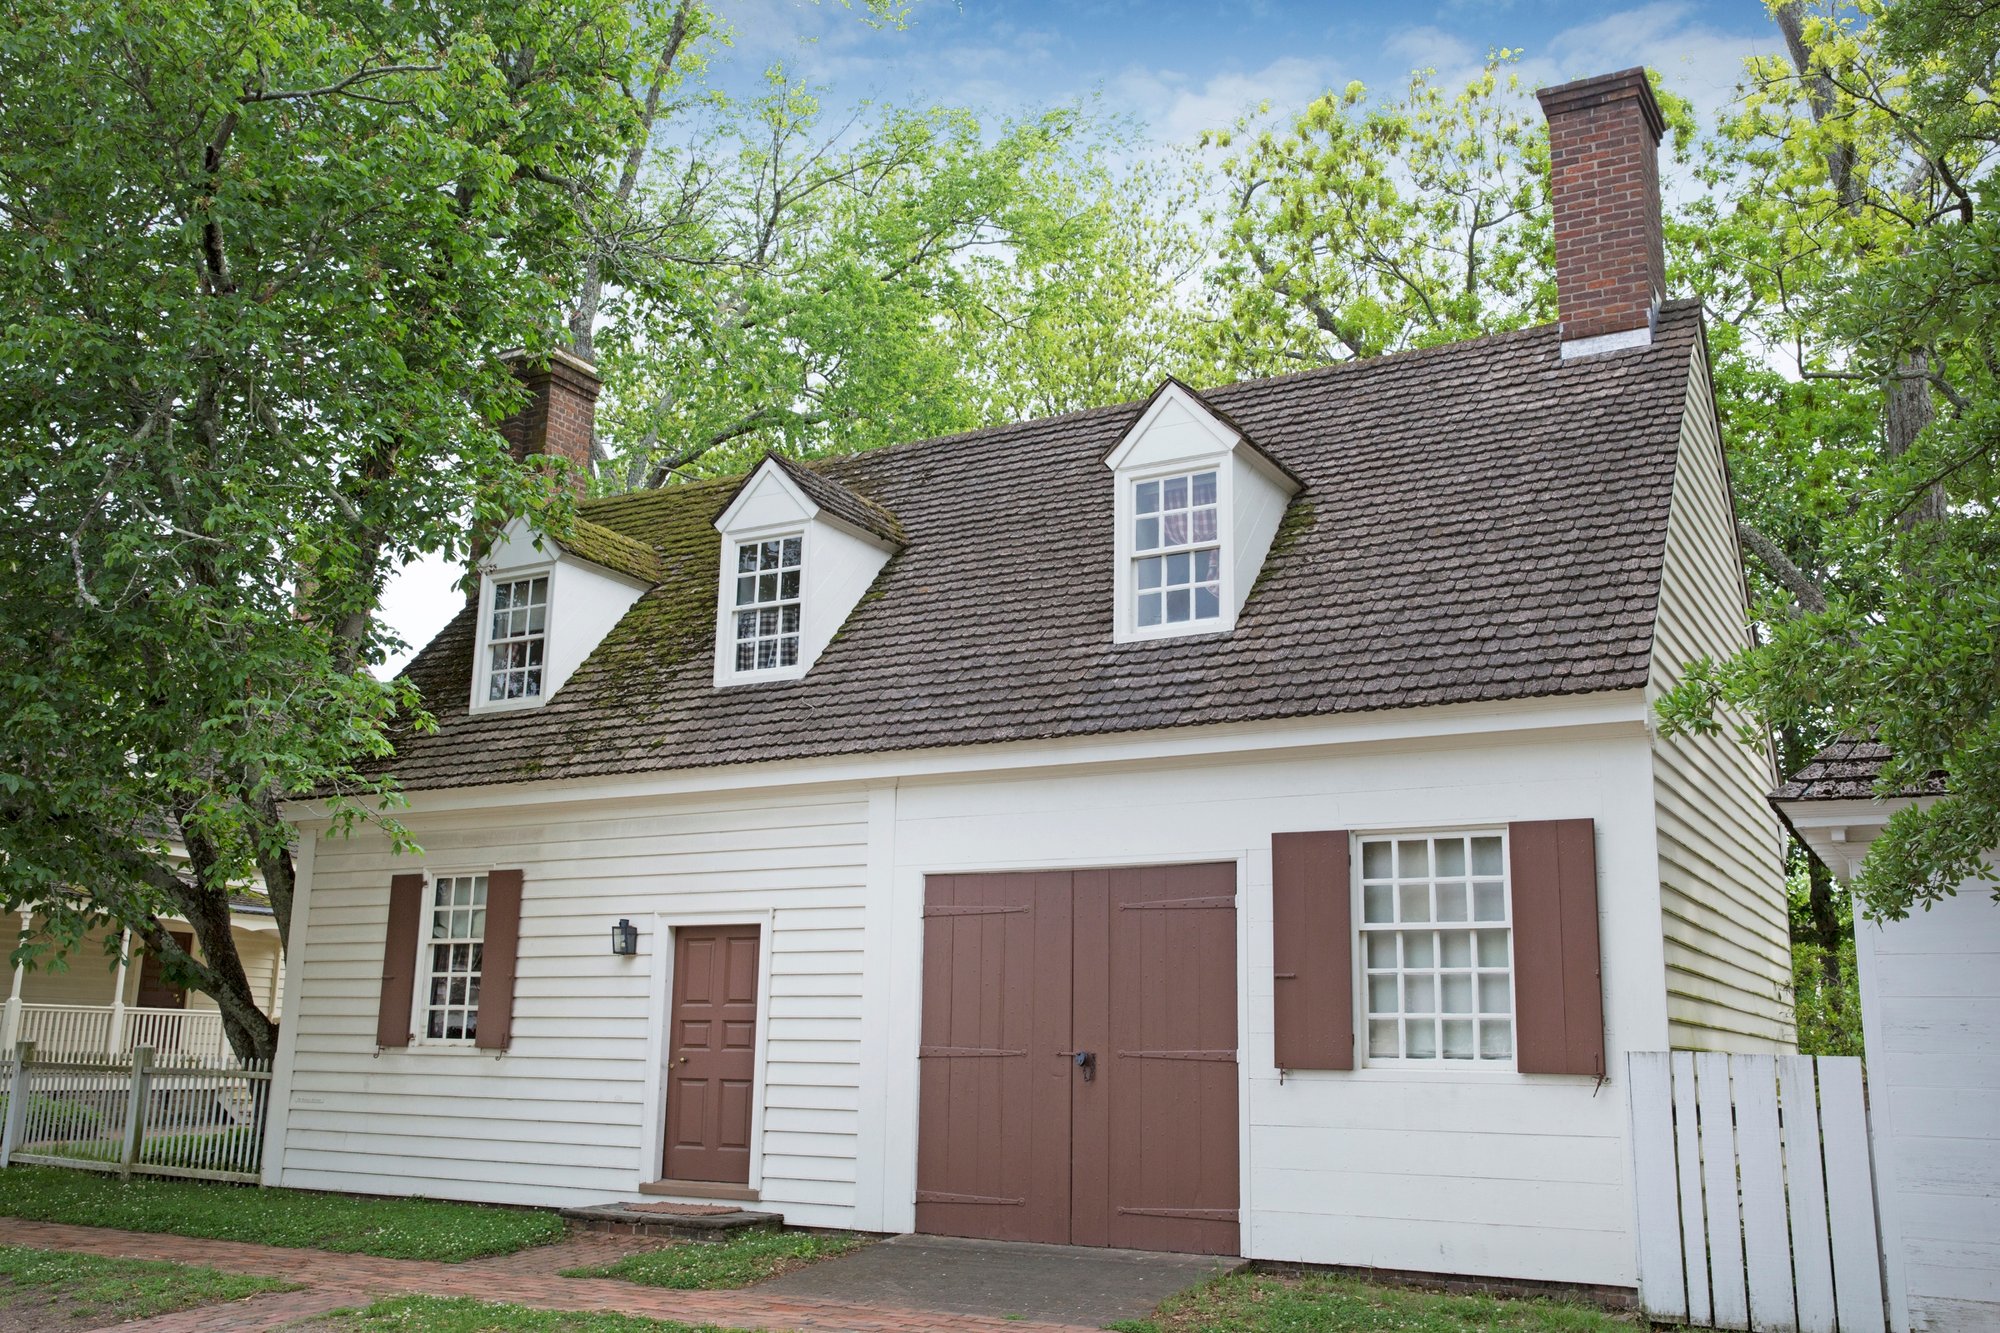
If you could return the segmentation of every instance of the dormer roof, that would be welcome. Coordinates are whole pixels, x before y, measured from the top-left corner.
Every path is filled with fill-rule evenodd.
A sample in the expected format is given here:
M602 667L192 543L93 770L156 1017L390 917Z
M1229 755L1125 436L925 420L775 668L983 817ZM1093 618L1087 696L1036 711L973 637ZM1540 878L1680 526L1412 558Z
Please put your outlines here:
M545 539L564 551L580 559L649 584L659 583L667 576L658 552L650 545L598 523L579 517L573 521L569 534L561 537L550 536Z
M892 546L900 546L905 540L903 529L892 513L857 490L772 450L740 481L724 510L715 520L716 527L727 532L738 526L744 506L760 479L774 474L793 490L801 506Z
M889 510L908 539L802 679L724 690L713 684L719 518L743 484L734 477L582 502L582 517L659 550L671 576L643 594L547 706L515 715L467 717L464 695L472 664L474 615L456 619L407 668L437 723L435 733L397 735L393 771L412 790L1117 733L1647 688L1668 521L1691 371L1703 354L1697 305L1669 303L1651 345L1564 362L1553 325L1210 390L1200 400L1302 483L1231 633L1114 644L1105 631L1112 599L1114 471L1103 464L1146 405L1132 403L816 461L804 470Z
M1204 441L1217 453L1240 450L1286 482L1295 490L1303 489L1305 483L1277 457L1257 443L1226 411L1175 377L1168 376L1140 405L1129 426L1105 452L1104 463L1115 470L1124 467L1138 444L1164 427L1169 432L1178 424L1188 431L1189 457L1196 456Z

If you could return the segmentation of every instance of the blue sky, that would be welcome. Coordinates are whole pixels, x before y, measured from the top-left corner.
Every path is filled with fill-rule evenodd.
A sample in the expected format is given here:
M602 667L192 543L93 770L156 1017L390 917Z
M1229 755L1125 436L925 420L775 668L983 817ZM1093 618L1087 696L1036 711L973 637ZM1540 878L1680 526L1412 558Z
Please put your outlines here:
M1725 102L1747 52L1776 49L1778 37L1763 6L1752 0L1717 3L1672 0L1622 5L1509 0L1390 4L1327 0L1318 3L1089 0L1067 4L1030 0L917 0L902 30L875 30L835 0L724 0L721 8L736 30L735 46L718 60L717 83L745 91L774 59L833 89L832 101L956 102L1003 113L1100 91L1111 106L1135 116L1162 142L1185 142L1267 98L1282 108L1357 78L1375 88L1398 85L1413 66L1435 67L1447 77L1476 68L1490 48L1522 49L1522 74L1533 85L1646 63L1706 110Z
M876 30L836 0L718 0L735 40L715 57L709 81L727 93L754 93L774 61L824 88L831 108L867 101L901 105L956 104L1005 115L1094 94L1161 145L1192 143L1203 129L1224 127L1265 99L1282 111L1357 79L1375 89L1394 89L1414 67L1436 68L1447 83L1476 70L1492 47L1521 49L1520 73L1530 87L1646 63L1709 117L1728 101L1747 53L1778 49L1778 36L1763 6L1753 0L1592 5L1544 0L1387 4L1324 0L1320 3L1052 0L917 0L904 29ZM428 641L462 605L455 567L428 559L398 573L385 593L383 617L414 648Z

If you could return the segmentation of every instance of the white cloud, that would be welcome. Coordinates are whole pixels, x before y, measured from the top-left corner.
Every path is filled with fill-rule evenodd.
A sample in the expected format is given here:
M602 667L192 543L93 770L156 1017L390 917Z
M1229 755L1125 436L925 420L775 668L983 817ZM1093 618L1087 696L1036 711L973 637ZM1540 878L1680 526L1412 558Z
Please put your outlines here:
M1129 110L1149 127L1153 139L1172 144L1192 143L1204 130L1227 128L1241 115L1268 101L1278 113L1296 113L1322 93L1345 83L1333 59L1285 56L1253 71L1227 71L1198 81L1179 71L1132 67L1120 73L1107 86L1107 95L1114 104Z
M427 555L395 571L386 582L379 612L380 621L410 647L376 669L376 675L385 679L394 675L465 606L465 594L456 586L464 571L461 565L437 555Z

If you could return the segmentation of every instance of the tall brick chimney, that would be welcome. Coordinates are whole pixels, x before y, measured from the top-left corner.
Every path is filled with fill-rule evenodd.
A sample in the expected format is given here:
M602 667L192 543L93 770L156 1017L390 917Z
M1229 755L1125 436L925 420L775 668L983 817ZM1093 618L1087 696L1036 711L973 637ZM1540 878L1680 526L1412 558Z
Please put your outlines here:
M1563 355L1585 354L1649 342L1655 311L1664 294L1664 253L1657 149L1666 125L1643 68L1634 68L1541 90L1537 95L1548 121L1551 155L1553 223Z
M505 358L531 395L523 409L503 420L499 428L517 461L537 454L565 459L574 465L579 494L590 477L595 405L602 383L591 363L558 350L543 357L513 352Z

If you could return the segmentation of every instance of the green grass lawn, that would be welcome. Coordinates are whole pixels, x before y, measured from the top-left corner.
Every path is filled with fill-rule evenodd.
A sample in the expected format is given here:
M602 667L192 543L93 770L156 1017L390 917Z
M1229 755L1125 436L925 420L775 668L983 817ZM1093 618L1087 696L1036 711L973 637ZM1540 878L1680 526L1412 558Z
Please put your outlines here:
M864 1237L759 1230L741 1233L721 1242L691 1242L629 1255L608 1265L564 1271L565 1277L609 1277L651 1286L678 1289L719 1289L744 1287L786 1271L854 1250L870 1242Z
M0 1246L0 1310L37 1296L58 1298L70 1316L109 1323L138 1319L269 1292L298 1290L297 1285L270 1278L227 1274L205 1267Z
M1108 1327L1129 1333L1529 1333L1633 1333L1643 1327L1635 1317L1615 1315L1590 1306L1552 1301L1447 1295L1395 1288L1335 1275L1308 1275L1295 1278L1247 1273L1216 1279L1167 1300L1152 1320L1119 1322Z
M455 1262L554 1242L564 1235L563 1222L553 1213L414 1199L386 1200L184 1180L136 1179L129 1182L83 1170L15 1165L0 1172L0 1216L390 1257Z
M694 1326L676 1322L607 1313L549 1312L514 1305L491 1304L464 1298L415 1296L386 1300L359 1311L341 1312L315 1321L307 1327L315 1333L369 1333L381 1330L410 1330L425 1333L733 1333L713 1325Z

